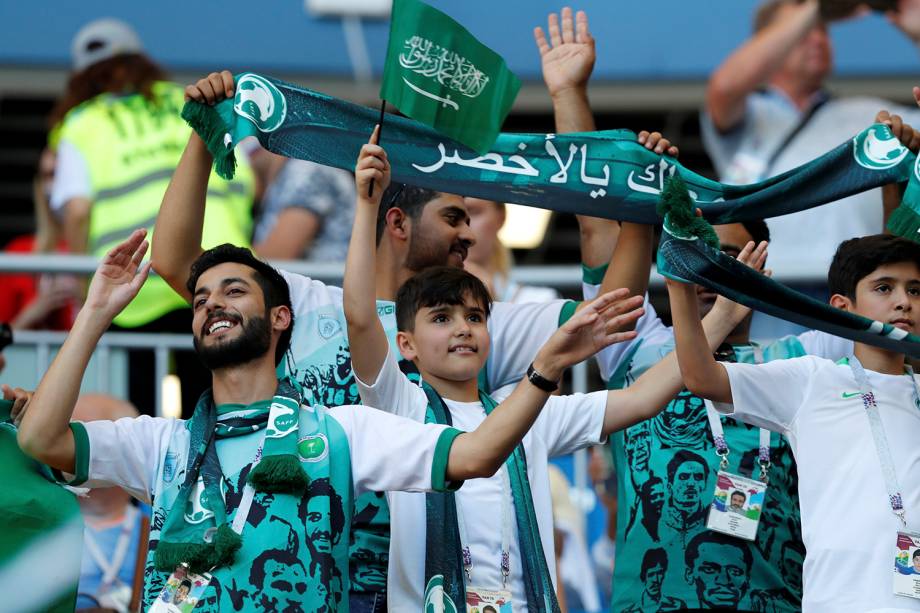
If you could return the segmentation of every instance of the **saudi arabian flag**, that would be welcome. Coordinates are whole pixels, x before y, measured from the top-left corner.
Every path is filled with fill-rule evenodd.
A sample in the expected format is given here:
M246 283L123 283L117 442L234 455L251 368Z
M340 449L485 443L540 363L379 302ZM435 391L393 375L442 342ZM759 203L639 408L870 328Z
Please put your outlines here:
M397 107L402 113L433 128L484 155L493 144L520 88L520 81L508 68L500 56L483 45L462 26L447 15L417 0L394 0L388 48L381 87L380 97Z

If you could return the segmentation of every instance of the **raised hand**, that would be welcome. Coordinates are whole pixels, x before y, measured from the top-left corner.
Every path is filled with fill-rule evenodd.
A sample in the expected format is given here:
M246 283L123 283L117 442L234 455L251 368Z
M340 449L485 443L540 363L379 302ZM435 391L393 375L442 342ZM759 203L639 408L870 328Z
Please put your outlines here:
M366 201L374 205L379 205L383 194L390 183L390 166L385 150L380 146L376 144L379 139L380 126L376 125L368 143L362 146L355 168L355 181L359 201ZM373 193L369 193L369 187L373 180Z
M14 425L19 426L34 392L19 388L13 388L6 384L1 384L0 389L3 400L12 401L11 415Z
M920 146L920 132L914 129L902 119L899 115L891 114L887 110L882 110L875 116L875 123L883 123L890 127L893 135L906 147L912 152L917 153ZM914 88L915 99L920 93L920 88Z
M920 43L920 0L899 0L897 10L886 12L886 16L890 23L900 30L912 40L915 44Z
M578 11L574 18L571 7L564 7L561 12L561 28L559 16L552 12L548 18L549 43L542 28L538 26L534 28L534 37L540 54L544 80L551 96L556 96L569 90L585 88L593 70L596 58L595 41L589 32L587 14L583 11Z
M584 305L573 317L557 330L543 346L534 362L534 367L541 375L552 380L559 380L563 370L594 355L601 350L614 343L633 339L636 335L635 331L619 332L624 326L637 320L644 312L642 305L644 299L640 296L628 297L629 291L624 287L598 296L595 300Z
M771 271L763 269L766 262L768 245L767 241L762 241L759 245L750 240L742 249L736 257L737 261L757 271L761 272L767 276L771 276ZM719 317L723 317L732 321L737 325L751 312L750 308L730 300L720 295L716 300L713 306L713 311L717 311Z
M106 254L92 279L83 309L95 310L113 318L135 297L148 276L150 269L150 262L140 266L148 247L145 228L134 231L128 239L115 247Z
M650 132L642 130L637 136L637 142L645 147L649 150L659 154L666 154L672 157L678 157L679 153L678 147L674 145L659 132Z
M194 100L201 103L212 105L225 99L232 98L234 94L235 85L232 73L226 70L219 72L213 72L198 81L194 84L190 85L185 88L185 101Z

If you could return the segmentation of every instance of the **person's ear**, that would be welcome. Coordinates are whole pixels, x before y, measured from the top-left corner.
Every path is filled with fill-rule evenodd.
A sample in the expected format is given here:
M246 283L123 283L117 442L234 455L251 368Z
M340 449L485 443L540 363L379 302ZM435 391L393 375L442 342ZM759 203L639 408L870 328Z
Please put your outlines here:
M411 221L408 215L403 210L398 207L392 207L385 213L385 232L391 235L398 240L405 241L409 238L411 227Z
M499 223L498 226L500 230L503 227L507 219L507 205L498 205L498 219Z
M833 294L829 301L832 307L846 311L853 311L854 309L855 301L847 297L840 294Z
M411 332L399 331L396 337L397 348L405 360L413 361L417 356L414 340L413 336Z
M271 309L271 324L272 330L282 332L286 330L291 326L292 316L290 309L286 306L282 305Z
M688 585L692 586L693 584L692 573L692 569L688 567L689 568L685 568L684 577Z

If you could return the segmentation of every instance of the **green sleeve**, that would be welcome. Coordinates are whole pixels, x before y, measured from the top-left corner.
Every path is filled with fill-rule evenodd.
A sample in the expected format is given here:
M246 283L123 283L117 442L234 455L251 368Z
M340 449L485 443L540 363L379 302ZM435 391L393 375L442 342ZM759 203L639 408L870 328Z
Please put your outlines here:
M88 435L84 425L79 422L70 422L70 428L74 436L75 450L75 455L74 460L75 470L73 479L69 480L58 470L52 468L52 473L59 482L66 485L79 486L86 482L88 478L90 454L90 445Z
M590 267L582 263L582 269L583 283L591 285L601 285L608 268L609 264L606 263L596 267Z
M558 326L560 327L566 323L575 313L581 302L579 301L568 300L563 305L560 311L558 322Z
M462 487L463 481L447 482L447 469L450 450L455 439L464 432L453 428L445 428L441 434L436 444L432 466L432 490L440 492L454 491Z

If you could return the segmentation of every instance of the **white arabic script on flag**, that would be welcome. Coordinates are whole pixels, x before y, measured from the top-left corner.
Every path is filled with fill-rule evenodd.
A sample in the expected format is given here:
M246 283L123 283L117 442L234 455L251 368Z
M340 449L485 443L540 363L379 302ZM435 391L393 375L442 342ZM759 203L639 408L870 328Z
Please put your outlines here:
M458 93L473 99L482 93L490 78L465 58L453 51L436 44L429 40L416 35L405 41L405 50L399 56L400 66L423 76L436 78L439 83Z

